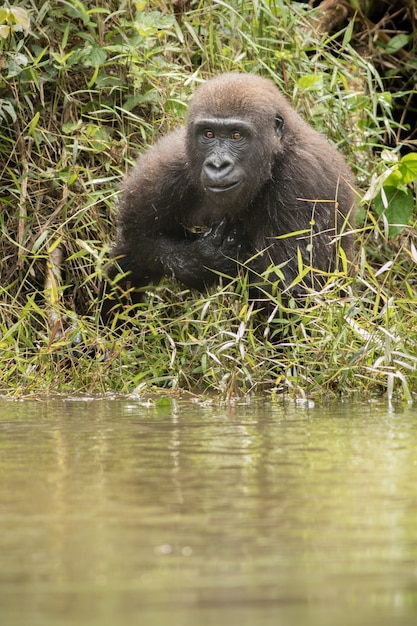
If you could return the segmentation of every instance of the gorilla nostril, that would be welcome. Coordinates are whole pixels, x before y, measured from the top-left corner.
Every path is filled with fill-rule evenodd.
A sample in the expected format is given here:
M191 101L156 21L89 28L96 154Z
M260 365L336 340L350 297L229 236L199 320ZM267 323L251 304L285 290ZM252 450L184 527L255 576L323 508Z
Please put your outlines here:
M224 173L232 169L233 165L233 160L225 156L221 157L217 157L211 158L206 160L204 167L205 167L207 171L215 173Z

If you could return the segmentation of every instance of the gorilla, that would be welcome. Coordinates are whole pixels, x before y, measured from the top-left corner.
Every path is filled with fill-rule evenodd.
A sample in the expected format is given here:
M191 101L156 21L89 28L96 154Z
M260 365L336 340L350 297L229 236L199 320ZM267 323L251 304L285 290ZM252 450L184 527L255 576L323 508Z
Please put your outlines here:
M199 87L191 99L186 126L168 134L140 156L123 184L118 213L116 241L112 251L113 262L108 273L111 281L119 274L118 285L122 291L131 288L134 301L141 301L140 290L166 276L174 278L186 287L202 290L218 281L220 276L234 278L242 265L249 271L253 294L268 291L267 284L278 281L280 290L291 290L294 282L298 291L319 286L321 274L335 269L338 248L342 246L347 257L351 258L353 246L352 224L356 194L354 178L343 158L330 143L299 116L271 80L253 75L232 73L217 76ZM300 288L299 273L302 266L304 287ZM109 300L106 315L113 306ZM270 268L267 281L264 273Z

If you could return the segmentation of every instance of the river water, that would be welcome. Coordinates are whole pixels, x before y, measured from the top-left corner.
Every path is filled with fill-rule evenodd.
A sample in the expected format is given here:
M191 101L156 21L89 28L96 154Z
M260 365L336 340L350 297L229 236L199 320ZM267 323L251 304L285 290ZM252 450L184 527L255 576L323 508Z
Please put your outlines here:
M383 402L320 404L266 401L228 408L189 403L150 407L134 399L92 399L68 398L22 401L0 400L0 624L7 626L132 626L389 626L417 624L417 407L389 406Z

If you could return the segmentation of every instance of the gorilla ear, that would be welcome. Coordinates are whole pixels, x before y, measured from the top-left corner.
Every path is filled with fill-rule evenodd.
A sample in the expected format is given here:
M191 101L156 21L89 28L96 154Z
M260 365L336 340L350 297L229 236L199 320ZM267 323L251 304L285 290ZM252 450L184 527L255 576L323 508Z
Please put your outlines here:
M284 125L284 118L281 116L277 114L275 117L275 131L278 137L282 137Z

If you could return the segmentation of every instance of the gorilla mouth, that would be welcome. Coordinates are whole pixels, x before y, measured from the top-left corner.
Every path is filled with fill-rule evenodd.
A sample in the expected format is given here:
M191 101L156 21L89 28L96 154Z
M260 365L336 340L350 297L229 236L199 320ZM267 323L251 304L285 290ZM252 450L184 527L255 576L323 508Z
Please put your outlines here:
M216 185L208 186L208 190L215 193L220 193L231 190L238 186L240 183L240 181L236 181L238 182L234 182L227 184L220 185L220 184Z

